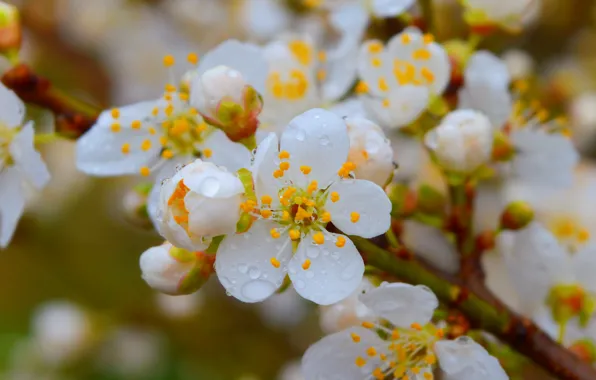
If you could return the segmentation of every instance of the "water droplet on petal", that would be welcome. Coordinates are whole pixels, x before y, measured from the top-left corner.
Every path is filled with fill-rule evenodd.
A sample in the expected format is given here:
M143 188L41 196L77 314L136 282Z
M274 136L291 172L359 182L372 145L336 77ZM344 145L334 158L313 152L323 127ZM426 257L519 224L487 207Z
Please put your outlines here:
M319 249L316 247L310 246L312 247L308 247L307 254L308 257L311 258L317 258L319 255Z
M301 129L299 129L296 131L295 138L299 141L304 141L306 137L306 133Z
M312 279L314 277L314 273L311 269L310 271L307 271L305 275L306 278L308 279Z
M349 265L342 271L341 276L340 274L341 279L346 281L350 280L356 276L359 266L358 262L354 262Z
M241 293L248 301L253 302L258 302L263 300L267 298L275 292L276 288L273 283L263 280L252 280L245 284L242 288Z
M297 280L294 283L294 287L295 285L296 289L301 289L305 288L305 284L304 281L300 280Z
M258 267L252 266L249 270L248 274L251 279L257 279L261 274L261 272Z
M238 267L238 271L243 274L247 273L248 269L248 266L245 264L239 264Z
M326 135L324 135L320 137L319 141L322 146L326 146L330 144L330 140L328 136Z

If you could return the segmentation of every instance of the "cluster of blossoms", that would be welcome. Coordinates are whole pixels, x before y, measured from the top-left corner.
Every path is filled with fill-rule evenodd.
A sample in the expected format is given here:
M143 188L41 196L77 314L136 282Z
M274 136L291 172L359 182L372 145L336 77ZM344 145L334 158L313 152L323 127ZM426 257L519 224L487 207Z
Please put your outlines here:
M92 128L76 142L76 165L80 171L97 177L136 175L148 183L145 208L148 219L165 241L146 250L140 257L141 277L153 288L170 296L195 294L214 274L228 294L245 303L261 302L292 287L301 297L322 306L323 329L333 333L311 346L303 357L301 371L305 379L433 379L436 373L449 380L508 379L500 363L480 344L461 333L446 334L450 326L438 316L439 300L427 286L380 282L376 267L365 274L368 251L358 244L366 239L427 261L447 273L458 273L461 256L470 256L470 250L493 251L518 289L520 310L567 346L586 336L596 310L596 285L591 275L596 264L588 230L573 222L551 223L538 192L553 193L571 184L579 159L564 118L551 118L547 109L527 96L528 83L513 76L505 61L487 50L476 50L477 39L499 28L519 29L539 2L535 0L461 0L472 35L468 41L454 40L441 43L413 23L419 11L413 0L335 1L305 1L309 12L324 13L339 42L332 44L329 35L288 28L262 46L228 39L202 56L188 53L186 70L178 76L175 57L168 55L162 60L172 77L155 99L102 111ZM24 210L26 189L44 187L50 177L34 146L33 123L24 123L25 107L13 92L0 85L0 246L6 247ZM409 24L387 40L364 38L370 18L400 17ZM483 198L498 206L498 217L483 209ZM257 10L280 6L274 2L254 1Z

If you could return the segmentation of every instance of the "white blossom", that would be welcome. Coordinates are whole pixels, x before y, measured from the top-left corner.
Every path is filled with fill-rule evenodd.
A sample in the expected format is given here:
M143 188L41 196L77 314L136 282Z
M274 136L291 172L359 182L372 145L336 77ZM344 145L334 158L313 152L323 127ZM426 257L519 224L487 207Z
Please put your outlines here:
M472 24L487 25L495 23L511 28L515 28L520 26L524 18L529 16L540 5L540 0L505 0L501 1L487 0L464 0L463 4L470 11L470 19L467 21L472 21Z
M482 378L504 380L508 378L496 359L488 354L483 348L466 337L462 337L455 341L443 341L442 331L430 322L438 303L436 296L425 286L414 286L401 283L384 284L359 296L361 301L380 317L386 319L393 327L378 323L364 322L361 327L354 327L328 336L311 346L303 356L302 369L306 380L325 378L340 378L348 380L363 380L373 378L402 379L405 375L414 378L431 378L437 359L439 366L449 379L475 379ZM382 338L375 332L376 328L384 332Z
M399 34L392 37L385 47L381 41L375 40L367 41L362 45L358 61L358 73L361 80L357 89L362 94L362 99L370 117L384 127L389 128L399 128L405 126L418 118L427 107L431 99L442 94L449 82L451 71L449 59L445 50L440 44L435 43L431 35L423 35L421 31L416 28L408 28Z
M196 292L196 293L184 295L178 295L174 296L162 293L156 294L156 303L161 312L168 317L172 319L188 319L197 315L205 302L205 298L202 292Z
M256 201L250 201L250 207L258 218L247 233L226 236L219 247L216 260L216 271L221 283L231 295L245 302L258 302L270 296L281 284L287 273L299 295L320 304L325 305L337 302L351 294L360 282L364 269L363 261L351 240L344 235L327 232L324 227L330 222L345 233L370 238L384 233L389 229L391 204L382 188L369 181L349 178L356 165L347 161L349 150L349 139L345 122L333 113L319 109L313 109L293 119L283 132L279 146L277 136L272 133L258 146L252 169L255 183ZM293 255L293 241L299 243Z
M375 288L368 278L364 277L361 283L351 295L339 302L328 306L320 306L320 325L322 330L327 334L335 333L350 327L360 325L362 322L375 320L374 312L360 301L359 296Z
M516 49L512 49L505 52L502 56L503 61L507 67L513 81L514 80L521 80L526 79L531 76L534 71L535 67L535 63L531 55L527 52L523 50Z
M489 161L491 155L493 140L493 134L491 124L488 118L480 112L469 110L458 110L450 113L442 120L440 125L428 132L425 137L425 144L435 155L439 164L448 170L464 173L470 173Z
M44 188L50 180L50 175L47 168L40 155L34 148L34 131L32 122L23 125L25 111L25 107L21 100L11 91L0 83L0 248L6 248L11 240L19 220L23 213L26 203L26 194L33 189L38 191Z
M214 164L198 159L177 171L172 178L164 180L161 186L160 195L156 213L157 229L164 237L177 246L191 250L204 250L209 244L211 238L235 232L241 213L240 207L243 201L244 188L241 181L237 176Z

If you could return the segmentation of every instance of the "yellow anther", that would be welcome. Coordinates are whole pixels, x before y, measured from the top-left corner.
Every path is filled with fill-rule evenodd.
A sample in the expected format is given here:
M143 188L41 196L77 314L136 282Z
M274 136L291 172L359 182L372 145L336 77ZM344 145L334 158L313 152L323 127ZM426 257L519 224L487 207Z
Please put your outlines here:
M590 238L590 233L588 230L584 229L581 229L578 231L577 238L579 241L579 242L583 243L587 242Z
M188 223L189 219L187 215L182 215L178 216L174 216L174 221L175 219L176 223L180 224L184 223Z
M271 217L272 213L273 212L269 209L263 209L260 211L260 215L264 218L266 219L270 217Z
M289 169L290 167L290 163L288 162L281 162L279 165L280 170L284 170L284 171Z
M324 243L324 236L322 232L318 232L313 235L313 240L316 244L320 245Z
M381 53L383 50L383 44L377 41L375 41L370 43L369 43L367 48L369 53L376 54Z
M150 135L155 135L156 133L156 129L152 127L150 127L149 126L148 131Z
M357 212L351 212L350 217L352 223L354 223L358 222L360 218L360 214Z
M128 143L126 143L121 146L121 150L123 154L127 154L130 153L130 144Z
M529 83L525 80L518 80L514 82L514 85L513 85L516 90L521 93L525 93L529 88Z
M383 361L387 360L387 356L385 354L381 353L379 354L379 358Z
M366 352L368 356L376 356L377 352L375 348L373 347L369 347Z
M412 58L418 60L427 60L431 58L431 54L427 49L421 48L423 49L418 49L413 52L412 54Z
M131 123L131 128L134 129L140 129L142 125L141 121L137 120L136 120Z
M391 335L391 339L394 340L395 340L399 339L400 335L399 331L397 329L393 329L395 330L392 330Z
M318 182L316 180L312 180L314 181L311 181L307 188L307 191L310 195L318 189Z
M321 217L321 221L324 221L322 222L327 223L331 221L331 214L328 212L326 211L322 213Z
M278 259L274 257L273 256L270 260L271 265L276 268L279 268L280 267L280 263Z
M274 228L270 230L270 234L272 238L276 239L280 237L280 234L278 230Z
M279 156L280 159L289 159L290 157L290 156L289 152L288 152L284 150L285 151L281 151L278 156Z
M174 155L174 154L171 150L167 149L163 151L161 155L163 159L171 159Z
M360 342L361 338L359 335L353 332L350 334L353 341L353 342L357 343Z
M345 237L342 236L338 236L336 240L335 245L339 248L341 248L345 246L346 241Z
M197 109L195 108L190 108L188 112L192 115L195 116L197 116L199 113Z
M309 65L312 61L312 48L307 42L299 40L294 40L289 43L288 46L291 51L299 62L303 65ZM320 0L306 0L311 2L315 1L319 3L322 1Z
M290 219L290 213L287 211L283 211L282 214L282 220L287 221Z
M154 107L152 110L152 114L154 117L158 116L159 112L159 108L158 107Z
M390 107L390 103L389 99L384 99L382 102L382 106L385 108L389 108Z
M121 126L120 124L115 122L115 123L112 124L111 127L110 126L112 132L116 133L120 131L121 130Z
M272 197L268 195L263 195L261 198L261 203L264 205L271 205L272 201Z
M275 178L279 178L283 176L284 175L284 171L278 169L273 172L273 177Z
M382 60L379 58L376 57L371 59L371 64L372 66L377 68L381 66L382 66Z
M411 37L406 33L405 33L401 35L401 40L402 44L409 44L411 41Z
M301 205L303 202L303 198L301 197L295 197L294 200L294 204Z
M290 198L296 191L296 188L292 187L289 187L285 189L282 195L282 197L286 198Z
M318 52L318 57L319 61L324 62L328 61L327 60L327 55L325 51L322 50Z
M182 135L190 130L190 124L187 119L181 118L174 120L172 127L170 131L172 135L178 136Z
M427 82L429 84L430 84L434 83L435 79L435 75L434 74L431 70L426 67L422 67L424 68L421 68L420 72L423 77Z
M186 93L179 93L178 95L180 100L187 101L189 100L189 95Z
M199 132L199 134L207 130L207 124L204 122L203 122L198 125L197 125L195 129L198 134Z
M543 108L536 113L536 118L542 123L546 122L549 116L549 111Z
M381 91L388 91L389 89L389 87L385 78L381 77L380 77L378 81L378 86Z
M361 324L363 328L371 329L375 327L374 323L366 321L365 321Z
M327 73L324 69L321 69L317 71L317 80L320 81L324 81L326 79Z
M411 369L412 373L417 374L419 374L421 370L420 369L419 367L412 367Z
M173 105L169 104L165 109L164 111L166 115L166 116L170 117L173 113L174 112L174 108Z
M372 373L375 379L380 380L384 380L385 378L385 376L380 368L376 368Z
M150 175L150 169L146 166L142 167L141 166L140 173L141 175L146 177Z
M330 195L331 201L334 203L340 200L340 195L336 192L332 192Z
M360 367L364 367L362 366L366 365L366 360L360 356L356 358L355 361L356 366Z
M289 231L289 235L292 241L293 240L298 240L300 237L300 231L295 229L293 229Z
M369 154L366 150L362 150L361 153L364 159L367 160L369 159Z
M307 270L309 269L311 265L311 261L310 259L306 259L302 264L302 266L303 270Z
M117 119L119 118L120 114L120 110L117 108L115 108L111 110L111 114L112 118Z
M165 55L163 59L163 65L166 67L170 67L174 65L175 64L175 60L173 56L171 55Z
M356 93L359 94L363 94L368 92L369 90L369 88L366 82L362 81L359 81L355 89Z
M427 372L426 371L423 375L426 380L433 380L434 377L432 373Z
M431 34L426 34L423 36L423 40L425 44L429 44L433 42L434 42L434 36Z
M207 158L208 158L212 157L213 153L214 152L210 149L209 148L205 148L203 151L203 155Z
M414 322L416 323L412 323L410 327L413 329L420 331L422 330L422 326L418 323Z
M159 139L160 144L163 146L165 146L168 142L168 138L164 136L161 136Z
M312 168L309 166L300 166L300 169L303 174L307 175L311 172Z
M173 100L171 99L173 99L171 94L167 93L165 94L164 94L163 98L167 101L169 102Z
M166 84L165 87L165 91L168 92L175 92L177 90L176 86L175 86L171 84Z
M425 357L425 362L430 365L432 365L436 363L436 357L433 355L429 355Z
M152 142L150 140L146 139L141 144L141 150L146 151L148 151L152 146Z
M312 214L301 207L298 207L298 210L296 211L295 220L296 221L306 220L311 218L312 216Z
M199 59L197 54L195 53L189 53L187 56L187 61L192 64L196 65L197 64Z

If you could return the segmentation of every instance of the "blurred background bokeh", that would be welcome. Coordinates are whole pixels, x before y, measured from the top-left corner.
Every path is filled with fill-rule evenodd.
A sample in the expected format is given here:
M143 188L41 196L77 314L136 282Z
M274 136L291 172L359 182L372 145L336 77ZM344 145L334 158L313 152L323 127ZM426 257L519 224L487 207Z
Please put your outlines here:
M214 278L195 295L174 298L154 293L141 278L138 262L141 252L161 241L158 235L135 224L127 216L127 195L136 182L129 179L93 179L75 171L73 143L65 140L44 146L43 153L53 175L51 185L32 203L9 248L0 255L0 379L272 379L295 380L292 364L321 334L318 309L289 291L258 305L247 305L228 297ZM22 59L61 89L100 108L136 102L161 93L168 74L161 64L166 53L183 58L190 52L203 53L229 37L261 42L300 19L326 16L303 14L298 1L272 0L23 0L12 2L20 8L25 30ZM577 142L587 158L594 154L596 138L596 2L591 0L544 0L541 8L522 35L493 35L481 45L504 55L515 77L529 79L541 102L556 114L567 113ZM435 0L439 41L466 33L457 1ZM272 2L278 5L274 13L261 13L260 7ZM0 63L0 70L8 67L6 62ZM15 372L12 368L29 368Z

